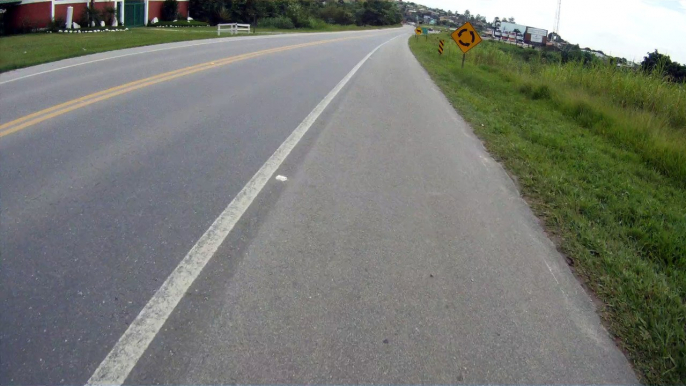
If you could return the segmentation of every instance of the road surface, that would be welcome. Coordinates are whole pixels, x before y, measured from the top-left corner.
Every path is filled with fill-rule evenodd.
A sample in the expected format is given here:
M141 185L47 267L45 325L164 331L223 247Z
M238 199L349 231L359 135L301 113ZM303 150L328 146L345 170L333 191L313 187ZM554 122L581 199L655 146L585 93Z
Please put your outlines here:
M539 225L507 174L486 152L467 124L458 116L408 50L409 28L376 31L249 37L172 44L105 53L0 74L0 154L1 244L0 383L4 385L111 383L141 384L452 383L637 383L632 368L602 326L591 301Z

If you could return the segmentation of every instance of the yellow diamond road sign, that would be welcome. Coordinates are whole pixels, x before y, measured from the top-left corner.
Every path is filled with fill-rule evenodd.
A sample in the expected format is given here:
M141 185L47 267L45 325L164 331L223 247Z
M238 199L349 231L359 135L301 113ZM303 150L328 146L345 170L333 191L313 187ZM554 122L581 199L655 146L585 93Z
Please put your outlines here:
M463 53L467 52L475 46L479 44L482 40L469 21L462 26L455 30L451 35L452 38L456 43Z
M415 31L415 32L417 35L421 35L422 33L422 28L418 27L417 27Z

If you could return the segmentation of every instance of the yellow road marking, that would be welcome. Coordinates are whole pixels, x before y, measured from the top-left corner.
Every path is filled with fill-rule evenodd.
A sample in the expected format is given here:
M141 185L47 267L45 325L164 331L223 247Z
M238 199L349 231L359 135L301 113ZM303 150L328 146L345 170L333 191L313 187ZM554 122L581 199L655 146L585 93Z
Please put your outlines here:
M0 132L6 128L35 117L78 102L110 92L125 88L139 83L145 81L163 77L168 75L186 70L191 67L189 67L161 74L140 80L135 81L108 89L91 94L63 103L39 111L0 125Z
M364 37L348 37L343 38L305 43L269 49L235 56L195 65L149 77L97 92L62 103L27 115L9 122L0 125L0 138L53 118L83 107L152 85L220 66L269 54L305 47L346 40L359 39Z

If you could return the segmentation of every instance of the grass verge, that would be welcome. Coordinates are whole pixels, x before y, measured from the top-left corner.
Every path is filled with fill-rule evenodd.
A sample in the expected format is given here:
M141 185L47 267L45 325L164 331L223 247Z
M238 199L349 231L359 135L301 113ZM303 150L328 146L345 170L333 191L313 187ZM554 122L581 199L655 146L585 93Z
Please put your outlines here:
M64 59L102 52L148 45L213 38L217 37L217 27L171 28L132 28L128 31L98 33L94 34L49 34L39 33L0 37L0 72L21 68ZM302 32L331 32L357 30L377 29L382 27L366 27L330 25L317 29L296 29L282 30L271 28L258 28L257 33Z
M470 122L491 153L515 176L527 201L558 241L559 249L568 256L575 271L604 303L601 315L645 382L657 384L686 384L686 182L686 130L683 126L683 88L633 73L612 72L602 67L581 67L575 64L547 64L539 60L524 61L499 43L485 42L468 54L465 69L460 68L461 53L447 35L409 40L410 48L459 113ZM662 98L658 93L665 93L674 103L669 106L650 103L651 98ZM446 40L448 49L442 57L437 52L438 37Z

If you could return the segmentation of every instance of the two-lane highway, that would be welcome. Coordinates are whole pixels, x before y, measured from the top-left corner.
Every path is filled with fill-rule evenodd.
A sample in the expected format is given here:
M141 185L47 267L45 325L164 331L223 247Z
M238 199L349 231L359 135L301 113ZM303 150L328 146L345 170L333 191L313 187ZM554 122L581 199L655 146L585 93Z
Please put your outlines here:
M0 321L0 384L166 383L636 383L629 364L602 327L591 302L540 227L505 172L492 159L414 59L406 44L411 28L372 31L235 38L137 48L57 62L0 75L0 286L2 293Z

